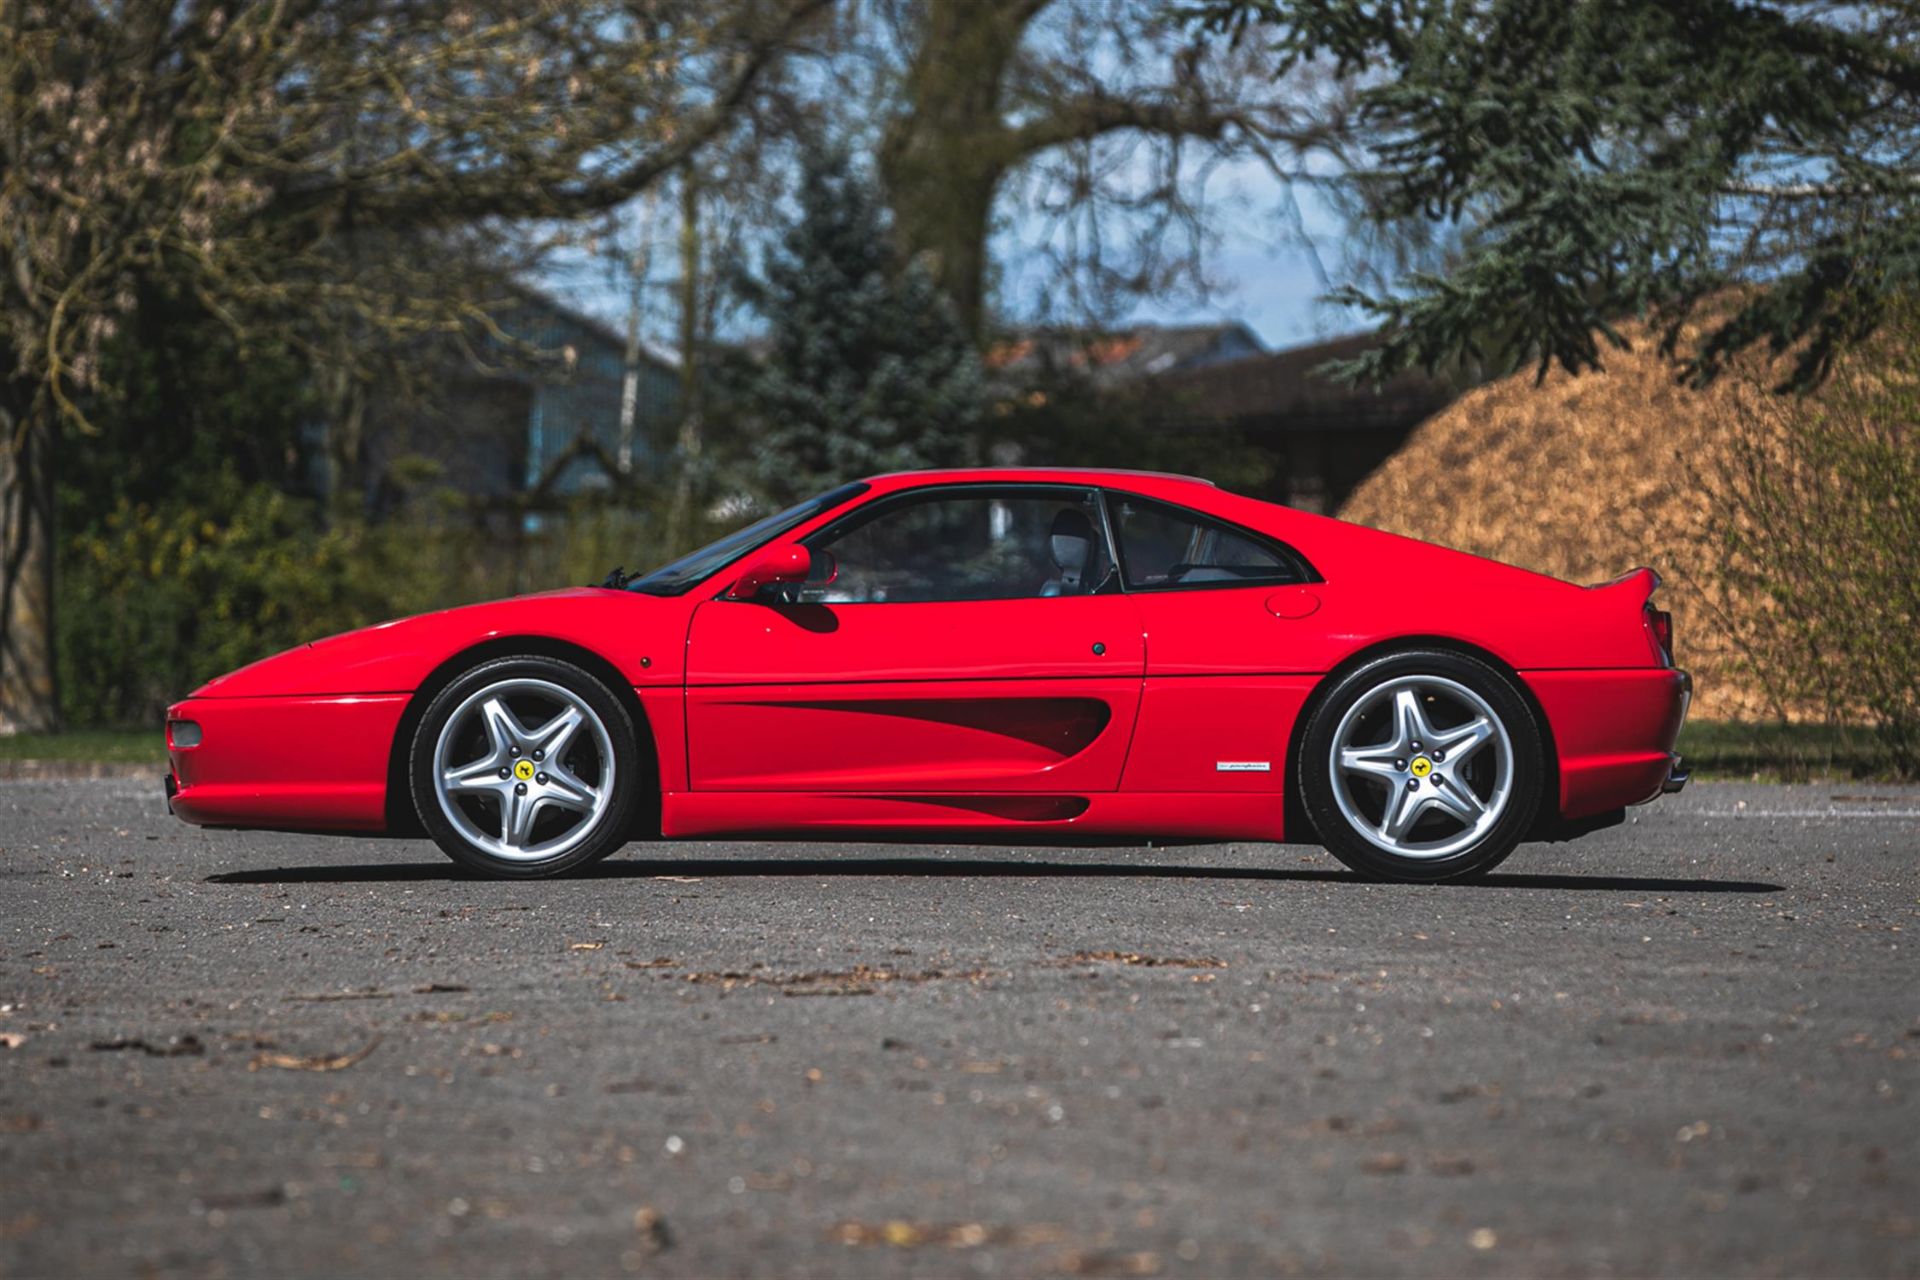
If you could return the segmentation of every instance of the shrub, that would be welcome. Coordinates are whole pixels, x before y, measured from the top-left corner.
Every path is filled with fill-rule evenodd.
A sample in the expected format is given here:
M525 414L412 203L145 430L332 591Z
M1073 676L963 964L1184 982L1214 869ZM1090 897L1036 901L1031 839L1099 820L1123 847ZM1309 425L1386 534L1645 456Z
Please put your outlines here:
M1920 774L1920 576L1915 563L1920 531L1920 302L1904 305L1881 337L1841 366L1833 384L1817 399L1747 396L1728 402L1730 444L1709 482L1715 500L1704 531L1721 597L1751 604L1724 613L1745 662L1790 712L1811 711L1836 724L1872 725L1897 773Z
M62 599L56 622L64 717L72 724L153 723L167 704L213 675L315 637L385 617L397 594L390 566L362 530L318 531L308 507L268 486L244 486L230 477L214 477L190 503L137 504L125 498L67 543L61 561Z
M658 519L644 511L584 499L575 509L543 515L533 526L518 518L486 526L459 511L387 524L344 523L323 528L314 503L289 497L275 488L216 474L196 487L194 500L149 504L123 499L66 542L61 556L62 606L56 621L63 716L68 724L86 726L156 724L167 705L215 675L313 639L396 617L482 599L598 581L617 563L638 571L664 561Z

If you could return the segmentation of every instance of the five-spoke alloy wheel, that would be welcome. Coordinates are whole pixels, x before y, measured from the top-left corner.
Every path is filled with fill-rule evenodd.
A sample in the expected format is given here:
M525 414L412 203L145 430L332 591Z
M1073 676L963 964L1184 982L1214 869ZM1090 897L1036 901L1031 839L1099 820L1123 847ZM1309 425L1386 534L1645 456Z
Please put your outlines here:
M444 851L467 868L497 877L549 876L607 855L625 841L638 785L634 725L622 704L587 671L555 659L529 656L485 662L444 688L427 707L413 741L411 767L414 802L424 825Z
M1508 676L1475 658L1437 650L1395 653L1367 663L1340 680L1316 706L1303 738L1299 779L1303 803L1328 849L1353 869L1382 878L1429 881L1461 878L1486 871L1510 854L1531 825L1540 803L1544 771L1540 736L1532 711Z

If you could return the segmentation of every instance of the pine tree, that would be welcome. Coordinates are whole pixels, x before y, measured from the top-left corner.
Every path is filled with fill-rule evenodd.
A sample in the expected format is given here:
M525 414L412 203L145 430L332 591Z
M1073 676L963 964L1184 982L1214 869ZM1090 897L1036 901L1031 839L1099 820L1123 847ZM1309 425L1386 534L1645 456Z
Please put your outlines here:
M1794 387L1822 381L1838 353L1873 332L1896 299L1920 286L1920 13L1906 0L1819 5L1760 0L1187 0L1183 10L1236 40L1268 40L1283 66L1322 66L1353 89L1350 178L1376 225L1443 224L1459 232L1452 259L1378 293L1345 287L1333 296L1382 320L1384 341L1354 371L1378 376L1410 364L1432 367L1464 354L1498 370L1529 364L1579 371L1602 362L1602 343L1625 343L1617 322L1639 314L1663 320L1670 344L1691 315L1707 321L1692 371L1704 380L1749 345L1795 350Z
M762 279L742 279L737 286L769 326L772 348L764 362L744 372L737 390L743 409L757 424L753 476L769 498L785 503L864 474L965 464L975 459L986 400L984 375L976 352L950 305L921 264L900 262L872 185L853 170L844 152L815 150L806 159L800 218L770 257Z

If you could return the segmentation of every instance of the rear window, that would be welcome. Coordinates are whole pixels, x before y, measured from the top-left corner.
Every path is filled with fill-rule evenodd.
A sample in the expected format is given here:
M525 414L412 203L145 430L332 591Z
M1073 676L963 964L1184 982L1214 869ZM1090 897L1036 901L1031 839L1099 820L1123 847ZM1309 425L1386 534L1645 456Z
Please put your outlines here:
M1126 588L1139 591L1210 588L1240 585L1303 583L1312 577L1299 553L1274 539L1185 508L1128 494L1108 493L1108 508L1114 529Z

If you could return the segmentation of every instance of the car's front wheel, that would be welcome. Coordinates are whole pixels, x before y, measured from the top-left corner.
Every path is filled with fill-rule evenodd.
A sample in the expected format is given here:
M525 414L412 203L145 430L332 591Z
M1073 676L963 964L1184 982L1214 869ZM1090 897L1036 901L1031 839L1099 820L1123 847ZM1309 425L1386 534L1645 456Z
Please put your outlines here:
M1318 702L1303 736L1299 770L1300 795L1323 842L1345 864L1366 875L1403 881L1451 881L1485 872L1508 856L1527 832L1541 803L1545 771L1540 729L1525 698L1506 675L1478 659L1437 649L1390 653L1347 674Z
M438 692L423 714L411 747L410 771L414 802L427 831L450 857L470 870L495 877L528 878L554 875L606 856L625 842L640 781L634 724L625 707L599 680L575 665L545 656L499 658L479 665Z

